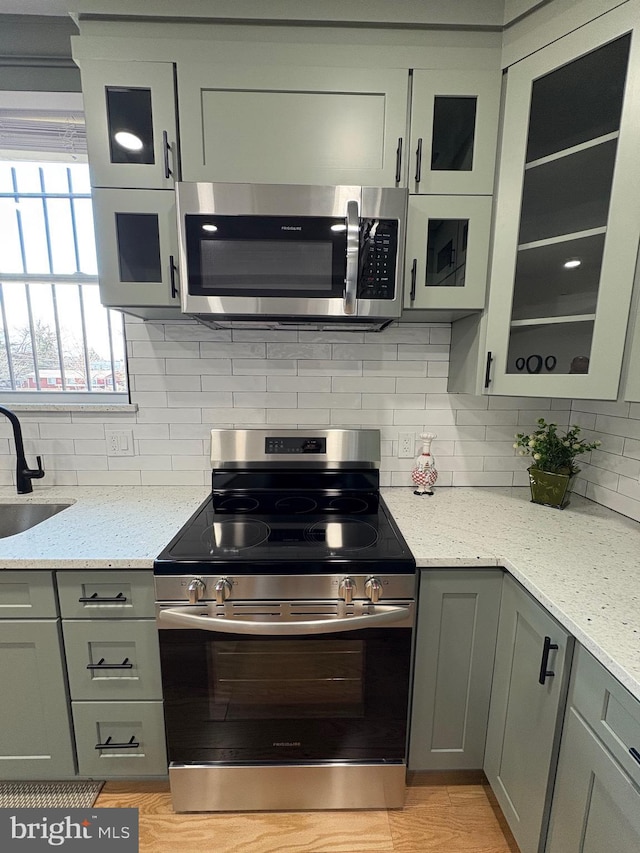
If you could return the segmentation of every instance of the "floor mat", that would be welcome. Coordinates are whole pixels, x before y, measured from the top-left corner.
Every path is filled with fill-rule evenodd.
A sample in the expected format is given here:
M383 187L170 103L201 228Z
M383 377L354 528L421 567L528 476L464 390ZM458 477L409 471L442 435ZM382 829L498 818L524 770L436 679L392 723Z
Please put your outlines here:
M90 808L95 802L104 782L92 781L48 782L0 782L0 808Z

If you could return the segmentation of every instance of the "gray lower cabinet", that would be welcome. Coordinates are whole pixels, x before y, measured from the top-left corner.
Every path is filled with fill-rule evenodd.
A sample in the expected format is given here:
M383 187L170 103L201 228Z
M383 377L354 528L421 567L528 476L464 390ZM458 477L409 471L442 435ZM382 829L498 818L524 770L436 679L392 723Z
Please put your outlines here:
M555 771L555 759L574 640L511 576L505 575L504 579L484 765L486 775L522 853L538 853L549 810L549 783Z
M580 646L577 651L561 745L546 853L636 853L640 848L640 704L587 652Z
M76 774L67 696L64 662L52 574L48 572L7 572L0 572L0 612L3 616L23 617L0 619L0 780L32 780L70 777Z
M152 572L111 571L75 572L58 572L58 584L79 774L107 778L167 775L167 767L161 679Z
M409 756L409 768L415 770L482 769L503 573L496 569L452 569L426 569L421 572L420 579Z
M136 702L91 702L73 701L72 705L78 760L79 774L102 778L152 776L166 775L168 766L164 738L164 721L162 701Z

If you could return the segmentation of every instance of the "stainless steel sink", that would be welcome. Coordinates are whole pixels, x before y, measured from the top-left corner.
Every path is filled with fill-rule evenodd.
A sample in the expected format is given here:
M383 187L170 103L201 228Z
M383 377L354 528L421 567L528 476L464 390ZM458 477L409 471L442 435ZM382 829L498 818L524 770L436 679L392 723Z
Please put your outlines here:
M42 504L30 503L4 504L0 503L0 539L26 531L69 507L72 504Z

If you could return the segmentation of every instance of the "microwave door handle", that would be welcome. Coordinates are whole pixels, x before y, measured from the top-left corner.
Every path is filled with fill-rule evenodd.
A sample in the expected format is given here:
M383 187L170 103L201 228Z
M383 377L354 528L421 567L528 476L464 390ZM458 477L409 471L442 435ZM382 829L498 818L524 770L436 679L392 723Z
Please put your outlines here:
M160 610L158 614L159 627L194 628L215 632L265 636L302 635L361 630L383 624L390 624L407 620L411 615L411 609L401 606L376 606L373 613L359 616L330 617L318 620L266 622L242 620L221 616L209 616L205 613L193 613L193 607L177 607Z
M357 280L358 282L360 229L358 201L353 200L347 201L346 222L347 229L346 266L344 297L344 314L349 315L356 314Z

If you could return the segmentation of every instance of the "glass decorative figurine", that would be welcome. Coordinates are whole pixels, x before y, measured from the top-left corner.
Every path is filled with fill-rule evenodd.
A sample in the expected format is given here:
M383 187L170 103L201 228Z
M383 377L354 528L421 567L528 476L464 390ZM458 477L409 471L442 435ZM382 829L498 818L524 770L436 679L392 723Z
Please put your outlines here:
M438 477L438 473L435 464L435 460L431 453L431 443L438 436L430 433L425 433L420 435L423 442L422 451L416 460L414 469L412 471L412 480L416 487L414 494L420 496L424 494L433 495L433 491L432 487L435 483Z

